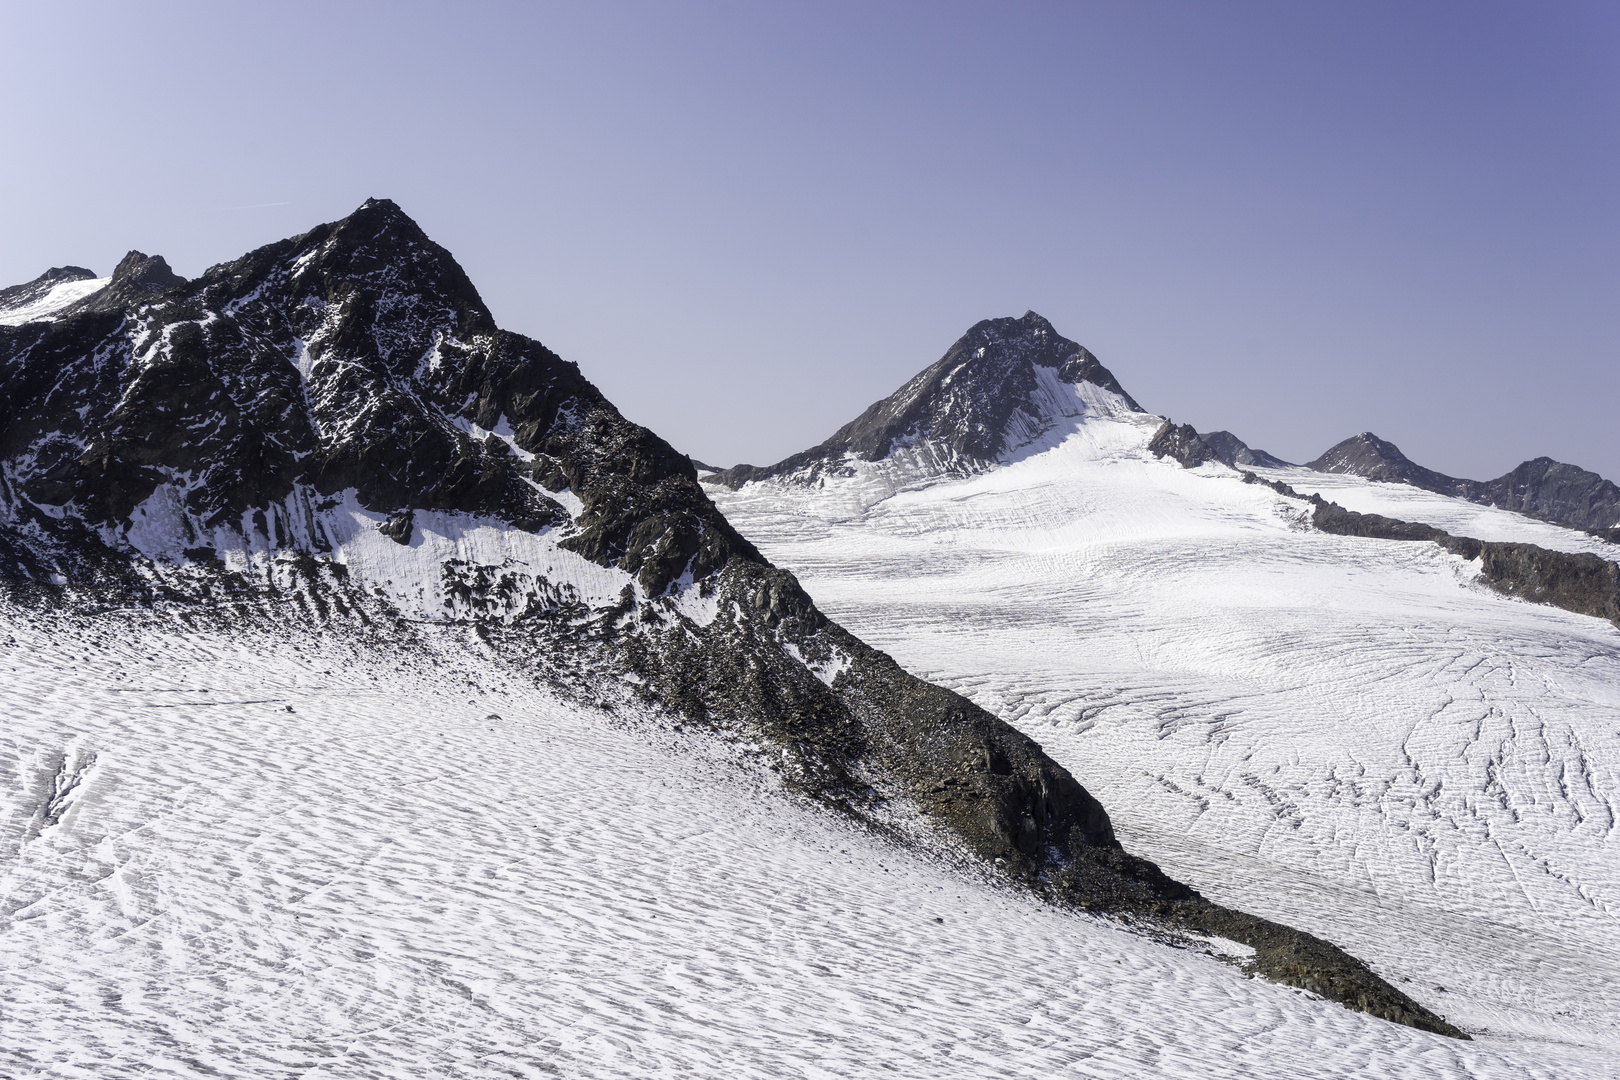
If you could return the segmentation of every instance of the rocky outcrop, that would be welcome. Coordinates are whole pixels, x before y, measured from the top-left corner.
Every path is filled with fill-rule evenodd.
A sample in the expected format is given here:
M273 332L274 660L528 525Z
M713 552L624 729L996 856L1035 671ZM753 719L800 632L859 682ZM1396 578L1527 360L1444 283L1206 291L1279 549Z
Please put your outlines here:
M106 288L83 301L73 310L100 311L120 311L132 304L138 305L170 290L185 285L185 279L174 273L162 256L148 256L141 252L131 250L118 263Z
M1583 528L1616 541L1606 535L1620 530L1620 487L1596 473L1546 457L1540 457L1523 463L1500 478L1480 485L1472 500Z
M1131 410L1141 411L1112 374L1087 349L1059 335L1047 320L1030 310L1022 317L985 320L975 325L936 362L815 447L767 467L740 464L706 479L736 489L749 482L803 472L809 480L853 457L865 461L881 461L898 447L927 442L941 460L969 469L990 463L1013 446L1012 432L1016 429L1025 441L1056 423L1037 402L1038 371L1045 370L1069 386L1085 382L1115 395Z
M1313 525L1322 531L1343 535L1407 541L1433 542L1465 559L1481 559L1481 577L1499 592L1539 603L1548 604L1579 614L1608 619L1620 627L1620 565L1594 554L1559 552L1528 544L1493 542L1455 536L1429 525L1350 511L1313 494Z
M1214 452L1217 458L1226 464L1235 468L1281 468L1292 467L1290 463L1264 451L1252 448L1230 432L1224 430L1199 434L1199 438Z
M1157 430L1148 443L1147 449L1159 458L1167 457L1178 462L1185 468L1194 468L1206 462L1220 460L1216 451L1203 440L1191 425L1177 425L1167 418Z
M1415 464L1393 444L1367 431L1334 446L1306 466L1321 472L1352 474L1383 482L1402 483L1477 503L1516 511L1538 518L1587 530L1601 536L1620 527L1620 487L1595 473L1545 457L1529 460L1503 476L1487 482L1450 477Z

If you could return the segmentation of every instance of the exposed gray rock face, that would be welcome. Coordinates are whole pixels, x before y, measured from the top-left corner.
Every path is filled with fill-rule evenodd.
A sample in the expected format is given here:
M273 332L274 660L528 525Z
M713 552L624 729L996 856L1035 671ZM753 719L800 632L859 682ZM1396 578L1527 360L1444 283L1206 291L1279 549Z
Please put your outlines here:
M1467 560L1480 559L1482 578L1499 592L1581 614L1607 619L1620 627L1620 564L1591 553L1564 553L1522 543L1490 542L1454 535L1427 524L1350 511L1315 494L1305 497L1288 485L1274 481L1267 485L1287 497L1305 500L1313 506L1312 523L1319 530L1340 535L1404 541L1431 542ZM1245 481L1265 483L1252 473L1245 473Z
M1539 457L1522 464L1498 479L1483 484L1473 500L1588 529L1611 532L1620 527L1620 487L1596 473L1546 457Z
M481 417L491 426L503 411L515 422L548 427L566 401L592 394L577 371L534 342L500 333L458 266L391 203L372 200L349 218L215 267L191 283L178 279L161 259L131 252L106 288L52 322L0 328L0 438L10 515L36 534L35 552L57 551L68 561L97 557L99 547L67 540L76 526L128 531L133 510L163 484L183 486L185 508L203 529L234 523L272 547L302 543L317 555L328 547L319 532L308 533L316 501L354 487L363 505L374 510L441 509L500 515L522 528L541 529L567 515L524 478L561 487L550 452L529 466L492 450L465 430ZM677 554L627 550L635 527L609 492L588 496L590 521L576 541L598 558L611 551L666 584ZM648 449L639 465L649 480L691 472L684 459ZM680 533L683 544L702 545L695 519ZM295 489L306 493L302 505L290 513L283 504ZM604 440L638 438L617 427L599 433ZM553 442L578 442L585 433L559 431Z
M1482 504L1513 510L1550 521L1599 532L1620 527L1620 487L1595 473L1545 457L1529 460L1498 479L1486 482L1450 477L1414 464L1392 443L1366 432L1335 445L1306 467L1319 471L1363 476L1376 481L1401 483Z
M132 303L138 303L185 284L185 279L174 273L161 256L150 256L131 250L119 262L106 289L88 298L76 307L80 310L103 311L118 311Z
M132 252L106 290L54 320L0 328L0 586L12 600L83 614L160 605L191 620L302 619L376 636L382 647L410 647L411 625L382 593L337 560L319 522L341 494L380 517L380 532L403 550L417 543L424 511L465 511L514 530L550 535L559 548L629 576L616 603L586 603L533 568L447 558L434 568L481 639L523 676L577 689L588 702L632 692L673 719L742 734L790 789L875 827L916 819L984 870L1063 905L1138 916L1168 934L1217 933L1254 946L1256 971L1394 1021L1450 1035L1461 1034L1326 941L1213 904L1120 847L1103 806L1030 739L960 696L917 679L825 617L789 573L770 565L721 515L698 485L693 461L621 415L577 369L534 340L500 330L459 265L391 202L370 199L352 215L181 281L161 261ZM1095 359L1033 314L979 324L945 359L837 435L826 452L884 455L900 438L934 437L972 461L999 453L1007 425L1029 401L1039 372L1108 389L1136 407ZM234 571L206 544L185 547L180 563L143 556L130 531L160 486L180 504L188 530L230 534L269 559Z
M1226 464L1235 468L1286 468L1292 464L1264 451L1252 448L1230 432L1222 430L1208 433L1200 433L1199 437L1215 454L1217 458Z
M1219 460L1217 452L1202 439L1191 425L1176 425L1167 418L1148 443L1147 449L1158 457L1163 458L1167 457L1178 462L1185 468L1193 468L1208 461Z
M1458 485L1466 483L1424 468L1411 461L1393 444L1369 432L1363 432L1332 447L1306 466L1320 472L1357 475L1381 482L1404 483L1448 495L1466 497Z
M1047 428L1055 421L1031 401L1037 387L1037 369L1047 369L1065 384L1089 383L1119 395L1131 409L1141 411L1112 374L1087 349L1059 335L1047 320L1030 310L1022 317L985 320L975 325L936 362L815 447L767 467L740 464L709 479L735 489L750 481L807 470L812 477L818 468L834 468L849 455L872 462L886 458L897 446L926 441L936 446L942 458L970 469L993 461L1009 447L1009 432L1018 417L1025 432Z

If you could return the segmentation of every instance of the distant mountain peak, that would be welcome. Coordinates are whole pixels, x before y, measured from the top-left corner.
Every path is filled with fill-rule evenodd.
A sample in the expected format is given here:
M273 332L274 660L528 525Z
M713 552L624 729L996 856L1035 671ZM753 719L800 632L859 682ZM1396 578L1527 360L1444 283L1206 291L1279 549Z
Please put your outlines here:
M767 468L741 464L707 479L730 487L803 469L816 473L848 460L880 461L899 449L922 446L947 467L979 467L1053 429L1062 419L1080 416L1086 407L1076 390L1085 383L1112 397L1112 407L1139 413L1142 409L1091 351L1059 334L1047 319L1030 309L1021 317L991 318L976 323L941 358L817 446Z
M1379 482L1404 483L1426 490L1585 529L1606 532L1620 527L1620 487L1596 473L1543 456L1525 462L1502 477L1486 482L1448 476L1415 464L1393 443L1365 431L1333 446L1305 467L1321 472L1357 475Z
M1459 481L1420 466L1413 462L1393 443L1369 431L1364 431L1333 446L1305 467L1319 472L1356 475L1383 482L1403 483L1448 494L1458 494L1454 489Z
M61 296L62 287L81 282L95 282L96 273L80 266L67 265L49 269L31 281L0 289L0 324L8 324L14 321L28 319L30 311L39 310L41 305L56 306L48 299L54 295ZM68 288L70 299L77 290Z
M1228 430L1200 433L1200 438L1215 454L1218 459L1235 468L1278 468L1291 467L1291 463L1259 449L1253 448Z
M173 272L162 256L149 256L132 249L120 261L113 272L111 286L140 287L152 292L160 292L185 283L186 279Z
M67 265L49 269L30 282L0 290L0 304L6 304L6 298L16 290L53 286L60 283L83 280L93 280L97 276L93 271L86 268L72 265Z

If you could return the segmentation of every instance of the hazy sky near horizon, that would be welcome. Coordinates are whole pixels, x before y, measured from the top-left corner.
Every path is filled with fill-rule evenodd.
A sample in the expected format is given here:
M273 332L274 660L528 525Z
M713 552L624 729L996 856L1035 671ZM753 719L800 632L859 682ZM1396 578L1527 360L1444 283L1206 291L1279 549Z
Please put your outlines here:
M706 462L766 464L817 442L942 354L976 320L1034 309L1098 354L1144 407L1303 462L1352 433L1372 429L1432 469L1486 479L1542 453L1620 477L1620 4L1543 2L920 4L47 4L0 0L0 285L72 262L105 274L127 249L162 254L184 275L350 212L368 196L392 197L464 265L502 326L536 337L582 368L627 414Z

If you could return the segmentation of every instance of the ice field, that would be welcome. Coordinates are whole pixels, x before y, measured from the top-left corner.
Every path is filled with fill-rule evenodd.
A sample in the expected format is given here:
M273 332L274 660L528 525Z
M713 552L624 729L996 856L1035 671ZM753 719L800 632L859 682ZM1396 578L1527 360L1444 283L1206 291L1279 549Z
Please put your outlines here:
M1104 802L1124 843L1219 901L1304 928L1340 943L1452 1023L1548 1054L1599 1046L1620 1062L1620 631L1605 621L1506 598L1475 582L1476 567L1431 545L1333 536L1310 529L1306 507L1213 464L1189 471L1144 449L1161 418L1128 411L1109 395L1081 383L1084 407L986 473L942 479L911 448L809 484L782 477L710 494L770 559L795 572L826 612L921 676L960 691L1027 732ZM1434 524L1462 535L1616 554L1613 548L1578 532L1405 487L1292 469L1264 473L1352 508Z
M54 285L32 301L8 306L0 306L0 325L17 326L30 321L51 319L64 309L106 287L112 280L108 278L69 280Z
M0 928L0 1073L9 1077L943 1076L1563 1077L1611 1075L1606 1049L1486 1035L1469 1044L1404 1028L1244 975L1212 954L1168 948L1096 918L1060 913L889 843L779 794L718 738L675 730L631 705L569 703L494 660L467 627L426 628L427 647L391 652L364 642L247 627L226 635L108 614L59 623L7 608L0 664L7 718L0 732Z

